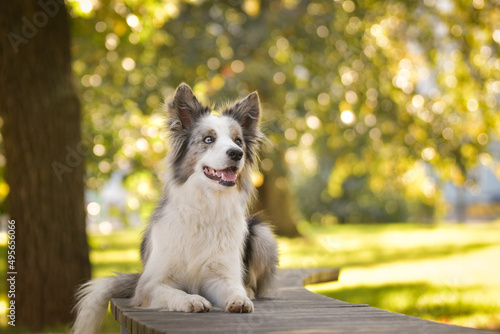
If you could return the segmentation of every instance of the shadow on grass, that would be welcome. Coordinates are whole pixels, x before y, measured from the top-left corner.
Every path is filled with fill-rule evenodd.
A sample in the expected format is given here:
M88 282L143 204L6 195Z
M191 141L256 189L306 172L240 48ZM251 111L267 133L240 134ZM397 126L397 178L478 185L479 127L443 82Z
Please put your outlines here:
M294 263L285 267L325 267L329 266L350 267L359 266L368 267L371 265L381 265L396 262L426 260L461 254L465 254L485 249L492 246L492 242L484 243L480 242L463 245L437 245L404 249L392 249L382 246L370 246L365 249L361 248L353 250L331 249L322 244L318 245L316 241L306 240L304 247L297 247L296 250L287 251L287 256L291 257L295 259Z
M373 250L373 253L378 254L375 260L376 264L381 264L399 261L408 261L436 259L437 258L461 254L465 254L485 249L491 247L493 243L483 243L475 243L464 245L438 245L416 248L405 251L398 250L392 251L386 248L382 248Z

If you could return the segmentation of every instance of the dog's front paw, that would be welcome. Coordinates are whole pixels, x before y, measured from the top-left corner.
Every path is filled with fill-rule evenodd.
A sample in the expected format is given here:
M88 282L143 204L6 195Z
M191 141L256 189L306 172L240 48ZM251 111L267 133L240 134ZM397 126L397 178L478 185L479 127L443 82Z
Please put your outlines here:
M212 307L211 303L200 295L187 295L178 302L175 308L175 311L188 312L193 312L198 313L211 311Z
M248 313L253 312L254 307L252 302L248 297L244 296L234 296L229 298L226 302L226 307L225 311L227 312L234 313Z

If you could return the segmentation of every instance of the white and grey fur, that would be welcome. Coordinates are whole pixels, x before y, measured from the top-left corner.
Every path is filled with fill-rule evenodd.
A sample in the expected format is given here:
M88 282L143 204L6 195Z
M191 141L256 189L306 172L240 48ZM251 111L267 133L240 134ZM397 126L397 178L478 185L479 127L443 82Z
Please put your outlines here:
M143 272L139 274L125 274L92 280L82 286L77 293L76 320L72 332L79 334L96 333L101 323L111 298L131 298L131 306L169 311L196 312L209 312L214 304L228 312L253 312L252 298L267 296L273 291L278 257L276 244L270 227L257 215L247 217L248 203L254 190L249 174L256 166L258 148L263 136L260 130L260 108L258 94L254 92L242 100L231 105L218 116L211 114L211 109L200 104L187 84L182 84L177 88L174 98L168 105L168 122L171 149L167 159L167 169L164 182L163 194L144 234L141 246L141 257L143 264Z

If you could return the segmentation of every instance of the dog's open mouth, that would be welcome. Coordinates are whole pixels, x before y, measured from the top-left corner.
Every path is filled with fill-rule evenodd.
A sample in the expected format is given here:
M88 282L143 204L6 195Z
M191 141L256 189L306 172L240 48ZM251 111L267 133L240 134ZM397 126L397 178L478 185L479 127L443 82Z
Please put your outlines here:
M212 180L216 181L220 184L224 186L230 187L235 186L235 182L237 178L237 167L233 166L221 170L217 170L207 166L206 165L203 169L205 176Z

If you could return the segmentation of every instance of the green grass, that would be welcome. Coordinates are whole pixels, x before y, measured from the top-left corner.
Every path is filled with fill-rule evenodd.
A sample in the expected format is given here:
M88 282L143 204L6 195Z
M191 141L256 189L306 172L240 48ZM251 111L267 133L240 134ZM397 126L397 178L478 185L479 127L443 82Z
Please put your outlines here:
M110 235L94 235L89 237L89 243L91 248L90 259L92 266L92 277L100 277L109 276L116 272L137 272L141 271L142 267L140 260L140 244L143 228L136 228L116 232ZM108 309L108 312L100 332L103 333L120 333L120 327Z
M490 224L456 225L425 225L407 224L334 226L326 228L313 227L306 224L302 226L306 239L302 240L280 239L282 266L287 267L303 266L307 267L324 266L338 266L342 268L338 283L334 282L307 286L309 290L334 298L354 303L361 303L396 312L432 320L469 327L500 330L500 223Z
M92 277L98 277L109 276L111 272L137 272L141 270L142 266L140 260L140 243L142 235L142 228L136 228L116 232L110 235L98 235L90 236L89 241L91 250L90 255L90 259L92 266Z
M305 237L292 239L279 238L280 266L284 268L341 266L340 281L308 286L311 291L349 302L367 304L380 308L437 321L478 328L500 330L500 223L456 225L430 225L408 224L313 226L303 222L298 226ZM140 270L139 249L141 229L133 229L114 233L108 236L91 236L89 240L92 250L90 255L94 277L109 276L113 271L124 272L135 272ZM102 332L119 333L119 327L109 313ZM2 255L6 247L0 245ZM5 302L5 296L1 296L0 302Z

